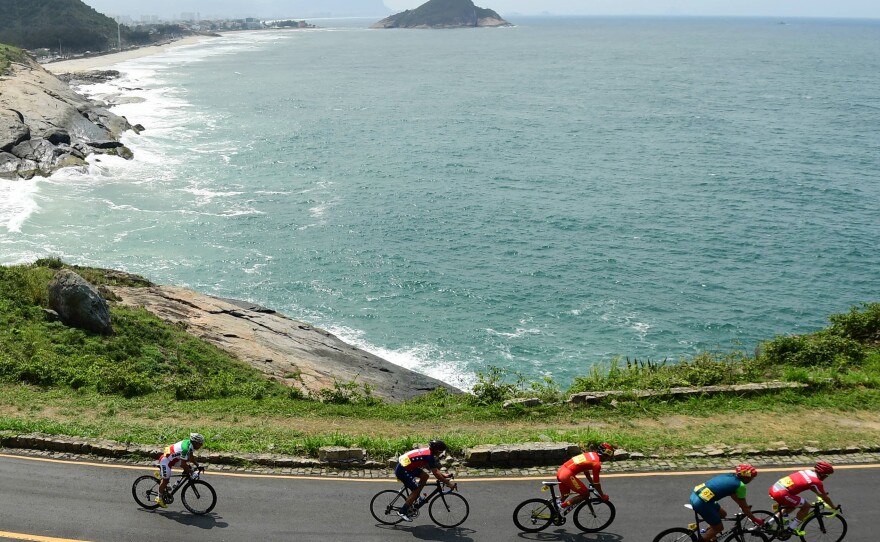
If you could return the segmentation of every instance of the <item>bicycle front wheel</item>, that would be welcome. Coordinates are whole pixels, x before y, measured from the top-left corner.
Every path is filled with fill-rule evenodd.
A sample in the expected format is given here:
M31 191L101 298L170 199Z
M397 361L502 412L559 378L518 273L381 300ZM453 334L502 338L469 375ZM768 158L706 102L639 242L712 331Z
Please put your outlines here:
M215 491L211 485L204 481L200 480L190 481L183 490L181 499L184 506L193 514L201 515L209 513L215 507L217 498Z
M609 526L614 520L616 513L614 505L609 501L603 501L597 498L593 498L585 501L574 510L574 524L581 530L585 532L598 532Z
M383 490L376 494L372 499L370 503L370 510L373 517L379 522L386 525L394 525L399 523L404 520L398 515L399 508L405 503L405 496L402 491L394 490Z
M159 479L152 475L145 475L136 479L132 486L132 494L136 502L142 507L150 510L158 508L158 504L154 502L158 494Z
M675 528L671 528L663 531L654 538L652 542L700 542L698 535L697 536L693 530L677 527Z
M827 511L823 511L820 515L811 517L804 522L800 529L806 533L799 538L804 542L839 542L845 537L847 530L847 524L845 519L839 514Z
M455 527L463 523L469 515L469 504L463 496L457 493L441 493L433 498L430 502L428 510L430 518L438 525L442 527L449 528Z
M516 507L513 513L513 520L516 526L522 531L532 533L541 531L547 528L553 520L554 514L550 501L537 498L533 498L523 502Z

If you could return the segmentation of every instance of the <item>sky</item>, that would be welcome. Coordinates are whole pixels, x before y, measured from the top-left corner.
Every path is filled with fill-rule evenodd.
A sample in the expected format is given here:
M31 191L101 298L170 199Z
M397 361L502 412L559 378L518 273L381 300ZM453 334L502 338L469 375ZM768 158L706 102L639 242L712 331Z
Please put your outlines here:
M876 0L474 0L478 7L493 9L501 15L662 15L804 17L880 18L880 1ZM233 17L250 16L266 18L284 16L312 16L325 10L333 10L335 15L384 15L418 7L427 0L82 0L87 4L108 15L127 15L135 17L142 15L175 16L182 12L198 12L203 16L228 16Z

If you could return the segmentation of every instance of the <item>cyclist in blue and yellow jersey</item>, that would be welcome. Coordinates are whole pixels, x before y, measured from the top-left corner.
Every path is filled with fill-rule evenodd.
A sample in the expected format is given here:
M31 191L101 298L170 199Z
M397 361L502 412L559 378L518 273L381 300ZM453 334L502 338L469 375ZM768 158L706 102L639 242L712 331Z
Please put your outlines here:
M717 501L729 496L737 503L745 515L757 525L762 525L763 521L752 514L746 499L746 485L757 476L757 470L751 464L740 464L735 469L734 473L719 475L695 487L690 499L693 509L705 520L709 527L702 536L703 541L711 541L723 530L722 520L727 514Z
M418 497L429 479L429 475L422 469L427 468L433 473L436 478L454 490L456 485L452 480L439 470L439 459L441 455L448 448L442 440L432 440L427 448L416 449L401 455L395 468L395 475L411 492L398 514L405 521L411 522L414 520L409 515L410 508Z
M194 475L189 463L195 463L197 467L198 465L195 461L194 450L200 449L204 443L204 437L198 433L191 433L188 439L183 440L165 448L163 455L159 459L159 474L161 478L159 486L159 493L155 500L158 505L163 508L168 508L163 498L168 485L171 474L171 467L179 466L186 472L192 476Z
M599 477L602 461L612 459L614 455L614 446L604 441L598 447L596 452L587 452L571 458L558 469L556 477L560 484L560 494L563 501L560 507L567 509L583 500L589 496L589 486L584 484L578 479L577 474L584 473L588 481L599 493L603 501L608 501L609 497L602 489ZM567 496L572 492L577 493L572 498Z

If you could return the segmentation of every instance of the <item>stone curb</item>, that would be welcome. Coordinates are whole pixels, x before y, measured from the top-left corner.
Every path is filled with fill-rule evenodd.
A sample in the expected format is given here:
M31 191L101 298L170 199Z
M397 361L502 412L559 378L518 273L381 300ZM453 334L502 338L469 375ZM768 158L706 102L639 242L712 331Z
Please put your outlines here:
M706 448L683 455L666 457L618 450L614 461L602 466L605 472L692 470L729 467L733 463L748 461L758 466L809 464L821 456L825 460L840 464L880 462L880 445L822 449L811 447L792 449L784 446L762 451L743 447L723 448ZM393 461L368 460L363 448L325 447L320 450L318 458L287 456L279 454L211 453L201 455L201 462L215 466L214 470L355 477L393 477ZM146 465L152 464L162 453L162 447L130 444L107 440L50 435L36 433L21 435L0 433L0 447L26 455L40 455L68 459L94 457L106 462L110 461ZM499 461L475 462L453 458L445 458L442 466L467 476L520 476L552 474L567 456L577 453L577 446L565 443L532 443L517 445L483 445L472 448L490 459L497 451ZM517 453L523 454L530 450L547 457L543 464L527 464ZM502 457L507 459L506 464L499 464Z

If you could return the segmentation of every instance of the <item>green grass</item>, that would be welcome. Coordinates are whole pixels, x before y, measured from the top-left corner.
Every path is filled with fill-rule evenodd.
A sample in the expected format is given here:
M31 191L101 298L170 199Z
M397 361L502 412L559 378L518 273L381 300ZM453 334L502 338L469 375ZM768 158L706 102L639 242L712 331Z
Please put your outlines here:
M26 54L21 49L0 43L0 76L5 75L12 62L24 62L26 58Z
M880 304L867 304L843 315L834 315L828 328L806 336L773 338L762 345L760 356L751 357L739 352L701 355L675 362L618 359L607 369L594 368L564 389L550 378L537 381L493 367L481 374L472 394L454 395L439 391L400 404L385 404L350 382L308 396L265 378L258 370L142 310L110 305L115 334L107 337L76 330L46 318L47 285L58 268L69 267L55 257L30 264L0 268L0 430L87 436L149 444L170 442L194 429L208 436L210 450L314 455L324 445L362 446L374 457L391 455L432 438L444 438L455 452L476 444L561 440L587 445L606 439L645 453L684 453L692 446L719 443L761 446L781 440L794 447L810 442L844 445L880 441L880 352L877 348ZM809 390L775 392L764 396L716 396L605 401L591 407L574 407L563 402L573 392L618 389L629 390L760 381L770 379L810 383ZM143 278L92 268L74 269L93 284L150 285ZM522 396L543 398L543 407L502 409L504 400Z

